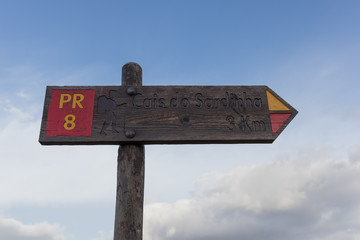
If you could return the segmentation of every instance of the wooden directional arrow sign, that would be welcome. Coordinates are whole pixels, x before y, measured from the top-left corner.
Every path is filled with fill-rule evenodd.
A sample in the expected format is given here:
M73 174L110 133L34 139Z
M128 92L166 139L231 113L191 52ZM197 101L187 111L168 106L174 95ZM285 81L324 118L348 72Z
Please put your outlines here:
M272 143L296 115L297 111L267 86L140 86L136 87L116 86L61 87L47 87L40 137L40 143L47 145L60 145L121 144L186 144L209 143Z

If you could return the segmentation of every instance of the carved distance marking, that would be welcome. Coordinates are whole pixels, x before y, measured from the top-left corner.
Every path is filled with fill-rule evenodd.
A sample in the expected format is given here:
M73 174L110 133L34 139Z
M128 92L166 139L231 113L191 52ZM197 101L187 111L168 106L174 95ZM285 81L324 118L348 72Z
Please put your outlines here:
M233 130L238 129L244 132L248 131L253 132L251 131L257 132L257 131L261 132L262 131L266 131L266 125L264 121L260 120L252 120L251 121L250 116L246 116L240 115L240 118L237 120L235 120L235 117L231 115L228 115L226 119L229 123L228 129Z

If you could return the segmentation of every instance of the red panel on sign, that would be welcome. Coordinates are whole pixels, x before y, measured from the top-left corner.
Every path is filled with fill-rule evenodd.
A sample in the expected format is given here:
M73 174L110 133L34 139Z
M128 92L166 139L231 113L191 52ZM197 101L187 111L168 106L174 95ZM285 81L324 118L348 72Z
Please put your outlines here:
M272 113L274 114L270 114L270 118L272 127L272 131L274 135L281 127L284 123L291 115L290 113Z
M46 129L46 136L91 136L94 102L95 90L55 90L57 89L51 91L51 100L49 105Z

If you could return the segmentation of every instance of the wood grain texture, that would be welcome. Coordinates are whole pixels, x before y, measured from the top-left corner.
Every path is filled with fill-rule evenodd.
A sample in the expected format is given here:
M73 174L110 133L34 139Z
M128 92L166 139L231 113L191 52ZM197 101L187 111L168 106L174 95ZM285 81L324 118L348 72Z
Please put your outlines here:
M143 218L144 185L144 178L145 164L144 165L145 156L144 145L123 145L119 147L118 156L117 194L114 232L114 240L142 240Z
M131 143L140 144L176 144L241 143L272 143L296 115L297 111L267 86L137 86L131 83L131 86L100 86L78 87L48 87L46 96L43 123L40 136L40 143L45 144L127 144ZM95 89L94 110L92 125L92 136L80 136L76 137L62 136L46 137L46 126L48 103L52 89ZM277 132L273 135L269 114L278 112L269 109L267 91L282 102L289 110L279 112L284 113L291 113L290 117ZM130 77L137 78L140 74L127 74L122 80L130 83Z
M114 232L114 240L142 240L143 224L143 213L144 191L145 156L145 150L143 145L120 145L118 152L117 187L116 198L116 206ZM128 63L123 66L122 73L122 85L139 86L142 84L142 69L137 63ZM127 135L131 136L132 132L127 129Z

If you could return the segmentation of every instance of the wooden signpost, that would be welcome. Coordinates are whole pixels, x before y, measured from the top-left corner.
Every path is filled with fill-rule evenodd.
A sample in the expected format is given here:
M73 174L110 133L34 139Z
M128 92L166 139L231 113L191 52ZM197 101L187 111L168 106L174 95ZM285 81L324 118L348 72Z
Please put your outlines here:
M107 144L120 145L118 161L118 184L114 240L142 239L142 224L144 173L144 144L198 144L221 143L272 143L280 134L295 116L297 111L267 86L142 86L142 69L137 63L127 63L122 70L122 86L51 86L47 87L39 142L44 145L84 145Z

